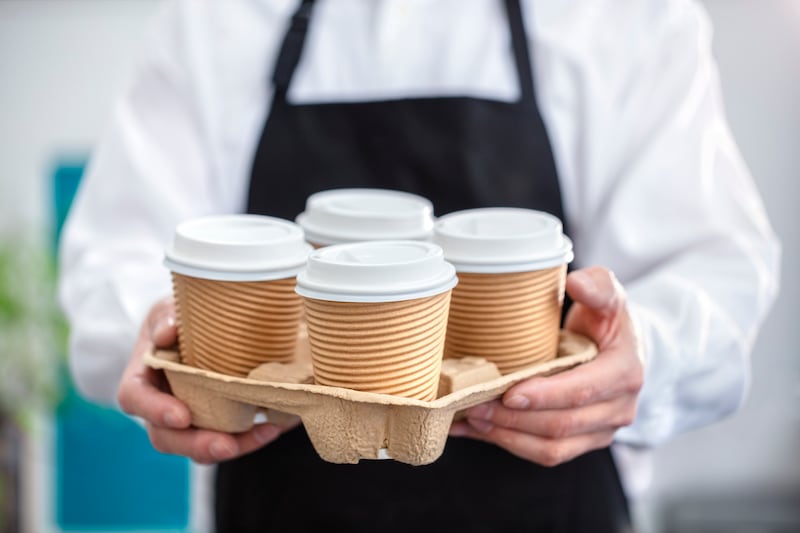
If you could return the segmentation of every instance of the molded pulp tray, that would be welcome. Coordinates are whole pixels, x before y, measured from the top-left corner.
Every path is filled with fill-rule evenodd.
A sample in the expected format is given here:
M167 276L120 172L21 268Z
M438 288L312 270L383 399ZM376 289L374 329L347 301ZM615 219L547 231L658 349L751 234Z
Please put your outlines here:
M287 413L300 416L314 447L322 459L336 463L356 463L361 459L389 458L413 465L427 464L436 460L443 452L449 428L457 412L499 397L514 384L529 377L550 375L589 361L597 355L597 348L588 338L562 330L558 358L500 377L495 368L487 380L467 385L431 401L426 401L314 384L280 382L230 376L180 364L176 351L158 351L146 355L145 362L151 367L164 370L174 395L186 403L191 411L193 426L234 433L248 430L253 426L256 413L266 408L268 420L277 423ZM463 358L479 362L494 368L493 364L474 358ZM461 368L469 368L473 363L468 363ZM460 380L452 378L453 385Z

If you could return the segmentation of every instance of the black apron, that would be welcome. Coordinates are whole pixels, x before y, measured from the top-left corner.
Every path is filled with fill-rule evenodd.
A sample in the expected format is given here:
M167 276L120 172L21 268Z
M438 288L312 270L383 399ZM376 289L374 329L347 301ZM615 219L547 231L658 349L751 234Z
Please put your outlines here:
M317 191L340 187L376 187L403 190L430 198L439 215L456 210L487 206L519 206L547 211L564 220L559 185L550 144L537 106L527 41L518 0L505 0L513 53L521 89L520 101L509 103L466 97L445 97L296 105L287 102L287 91L301 55L314 0L302 0L282 45L273 76L274 94L271 109L254 158L247 211L293 219L304 209L306 197ZM431 465L416 467L388 460L363 460L357 465L336 465L320 460L301 426L259 451L219 465L216 480L216 525L219 532L335 530L344 532L475 531L611 532L629 527L627 503L609 449L597 450L555 468L546 468L518 458L496 446L465 438L449 438L442 457Z

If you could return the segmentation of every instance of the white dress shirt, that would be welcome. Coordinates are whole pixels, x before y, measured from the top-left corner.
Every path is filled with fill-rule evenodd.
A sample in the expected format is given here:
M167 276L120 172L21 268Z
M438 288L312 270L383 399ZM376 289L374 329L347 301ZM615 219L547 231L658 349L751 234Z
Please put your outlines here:
M655 445L678 433L713 422L735 410L745 398L749 377L749 355L757 330L777 292L779 246L752 181L726 124L717 74L711 51L711 32L705 12L692 0L522 0L539 104L553 146L567 221L576 250L576 266L606 265L626 287L647 371L635 423L617 432L617 442L632 448ZM177 222L198 215L244 211L251 162L271 101L270 75L297 0L183 0L166 4L155 22L143 60L115 108L110 130L95 152L69 218L62 243L62 301L72 325L70 364L79 389L90 398L111 402L143 318L153 302L171 292L169 273L162 265L163 251ZM288 96L292 102L358 101L419 96L471 96L508 101L520 96L506 16L500 0L318 0L304 52Z

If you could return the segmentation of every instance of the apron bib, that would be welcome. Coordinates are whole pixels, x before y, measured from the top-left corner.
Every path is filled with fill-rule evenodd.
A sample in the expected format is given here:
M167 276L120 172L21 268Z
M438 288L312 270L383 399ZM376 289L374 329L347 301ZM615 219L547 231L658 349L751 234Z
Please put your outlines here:
M304 209L307 196L320 190L344 187L377 187L408 191L431 199L438 215L461 209L497 206L525 207L546 211L564 220L560 190L550 143L536 101L529 52L518 0L505 0L514 59L521 89L520 101L508 103L468 97L445 97L295 105L287 102L287 91L301 56L314 0L302 0L283 42L272 78L275 89L271 108L253 161L247 212L293 219ZM219 532L335 530L348 532L471 531L603 532L624 530L629 524L627 504L609 449L593 451L559 467L545 468L521 459L496 446L464 438L449 438L442 457L431 465L416 467L392 461L363 460L357 465L336 465L319 460L302 426L255 453L218 465L215 489L216 525Z

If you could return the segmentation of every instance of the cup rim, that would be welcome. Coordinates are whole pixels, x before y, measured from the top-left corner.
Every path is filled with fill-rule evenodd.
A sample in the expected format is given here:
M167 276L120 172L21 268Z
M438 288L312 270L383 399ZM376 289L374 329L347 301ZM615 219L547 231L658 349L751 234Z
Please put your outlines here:
M215 281L238 281L242 282L249 281L272 281L293 278L303 269L305 262L283 268L274 270L243 270L239 271L229 270L220 270L205 268L178 262L166 256L163 261L163 265L172 272L190 277Z

